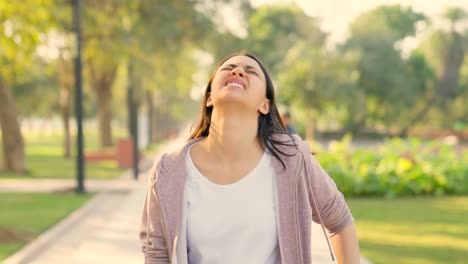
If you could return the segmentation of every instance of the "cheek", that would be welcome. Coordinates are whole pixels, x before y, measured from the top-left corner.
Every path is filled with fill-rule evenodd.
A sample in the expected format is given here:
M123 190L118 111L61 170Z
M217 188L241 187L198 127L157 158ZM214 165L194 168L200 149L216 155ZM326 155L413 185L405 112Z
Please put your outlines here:
M263 81L259 80L255 82L255 87L257 87L256 92L260 97L265 98L266 98L266 85Z
M213 80L213 83L220 84L222 84L222 81L225 77L226 73L225 73L221 71L222 72L218 72L215 76Z

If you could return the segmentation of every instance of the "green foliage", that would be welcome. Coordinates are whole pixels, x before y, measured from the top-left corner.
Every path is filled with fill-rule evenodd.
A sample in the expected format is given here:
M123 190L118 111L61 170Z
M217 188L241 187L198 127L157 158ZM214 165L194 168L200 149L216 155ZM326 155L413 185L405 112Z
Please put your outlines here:
M426 96L431 105L431 111L427 111L426 120L430 120L435 125L446 128L451 129L454 123L458 122L467 115L460 103L467 98L464 82L466 75L465 67L468 48L466 38L468 35L457 31L456 25L464 21L467 17L467 12L460 8L448 8L444 13L444 17L450 24L450 29L438 28L431 28L428 32L428 36L422 41L418 50L425 56L428 66L433 70L436 81L427 90ZM426 109L430 108L426 106Z
M31 0L27 0L19 4L9 1L1 1L0 6L0 66L0 74L5 80L8 85L15 83L20 79L25 76L24 70L31 65L32 56L41 40L41 34L51 27L53 15L46 7L52 5L52 0L43 0L39 1Z
M442 30L437 30L421 43L421 47L424 53L427 57L427 59L431 66L436 72L440 79L444 73L444 63L447 63L448 59L459 61L459 63L463 62L464 46L463 48L464 43L461 35L455 32L446 32ZM455 53L456 57L451 58L449 57L451 53Z
M463 20L464 19L468 18L468 12L465 10L461 8L457 7L450 7L444 11L443 16L448 19L451 23L453 28L456 23Z
M367 112L365 123L375 125L380 122L391 124L402 120L403 112L411 111L414 102L424 94L431 74L425 64L425 60L416 54L408 59L403 59L397 44L404 39L415 34L417 23L427 20L422 13L415 12L410 8L405 8L398 5L387 5L378 7L359 16L350 26L350 37L342 48L359 53L358 69L359 73L358 87L365 95L367 101L365 105Z
M371 45L384 42L393 43L410 35L414 35L416 30L416 23L427 19L424 14L413 11L411 7L403 7L398 4L394 5L383 5L362 14L351 24L350 29L352 35L351 39L359 39L366 40L367 44Z
M249 49L260 58L272 72L274 77L279 71L279 68L287 53L297 41L303 41L309 48L319 47L324 44L326 35L320 29L318 25L318 21L314 18L308 16L296 5L272 6L261 6L256 11L249 19L248 24L248 32L249 36L247 41Z
M328 152L319 153L317 157L326 171L333 177L341 191L348 195L372 195L383 196L391 198L403 195L419 195L468 194L468 151L456 150L451 146L436 141L424 142L416 138L412 138L406 141L396 138L387 141L376 149L351 149L350 138L346 136L341 142L331 142Z
M195 53L203 50L212 54L216 61L230 53L244 49L252 51L266 64L278 88L278 102L290 107L300 128L309 127L311 121L335 129L355 132L369 130L391 132L409 124L409 128L420 125L427 127L429 119L432 126L450 129L458 123L468 123L468 113L464 104L468 99L468 65L467 60L468 32L455 32L455 24L462 24L467 12L460 8L451 8L444 11L444 16L451 25L451 29L425 27L427 37L410 55L402 50L403 42L420 31L422 24L429 25L428 18L423 14L402 5L383 5L359 15L349 26L349 38L335 49L326 46L327 34L320 27L320 20L307 15L296 4L276 5L262 5L254 9L249 0L221 1L204 0L144 1L123 0L119 1L82 1L83 62L85 115L92 119L103 104L98 102L91 88L104 86L109 83L114 86L110 95L103 96L113 100L113 119L125 120L127 116L126 99L129 79L126 72L128 63L132 62L134 73L132 78L138 103L144 103L153 98L154 107L159 113L167 112L166 118L177 120L185 119L193 108L189 93L194 84L193 77L199 66ZM64 78L73 87L73 68L74 38L71 26L72 18L71 1L27 0L18 3L2 1L0 7L0 74L14 95L21 116L47 116L59 113L58 101ZM53 34L64 42L61 46L62 57L48 58L38 53L38 47L47 44ZM233 17L240 17L239 28L246 31L246 36L227 31L223 8L231 8ZM445 87L444 93L449 94L444 105L426 103L443 90L439 87ZM410 122L428 104L427 117ZM108 81L115 76L116 82ZM118 68L116 76L112 74Z
M294 46L290 48L282 65L278 80L279 101L283 103L290 104L297 109L301 109L308 118L311 119L310 113L313 112L320 116L324 116L333 110L337 111L341 111L340 116L334 116L340 120L345 120L345 124L348 120L359 120L363 114L361 111L364 110L361 105L357 105L356 102L362 101L363 95L357 88L357 82L359 77L359 73L356 69L356 65L358 58L356 53L350 52L330 52L323 48L311 48L303 41L298 41ZM305 122L308 120L301 120Z
M28 67L23 70L24 75L12 85L13 94L16 100L18 109L20 109L20 116L50 117L59 111L59 89L57 81L54 77L50 65L40 58L36 58L29 68ZM41 100L37 100L37 98L41 98Z

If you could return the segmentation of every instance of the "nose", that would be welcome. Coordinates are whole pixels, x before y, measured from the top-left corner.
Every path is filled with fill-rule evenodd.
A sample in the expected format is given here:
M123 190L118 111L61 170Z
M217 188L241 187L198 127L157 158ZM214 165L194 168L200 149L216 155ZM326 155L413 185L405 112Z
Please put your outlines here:
M237 75L241 77L244 77L244 72L242 68L241 67L237 67L231 70L231 75L235 76Z

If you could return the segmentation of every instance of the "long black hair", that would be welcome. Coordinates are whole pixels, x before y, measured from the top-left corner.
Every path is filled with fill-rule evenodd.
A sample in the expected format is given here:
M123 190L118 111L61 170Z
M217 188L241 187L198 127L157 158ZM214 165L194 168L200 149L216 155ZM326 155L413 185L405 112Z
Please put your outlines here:
M208 136L211 123L211 117L213 109L213 106L207 107L207 101L210 95L212 82L216 74L217 70L224 62L233 57L238 56L246 56L256 61L260 67L265 77L266 83L266 97L270 103L269 113L265 114L260 114L258 118L258 129L257 134L261 147L266 150L281 162L285 169L285 165L280 157L280 153L288 156L292 155L284 152L279 149L277 145L296 146L292 137L287 141L279 141L272 135L279 134L288 134L288 133L282 121L276 105L273 83L264 65L252 54L246 51L240 51L242 52L235 53L222 60L215 69L210 78L206 88L203 100L201 117L190 136L189 140Z

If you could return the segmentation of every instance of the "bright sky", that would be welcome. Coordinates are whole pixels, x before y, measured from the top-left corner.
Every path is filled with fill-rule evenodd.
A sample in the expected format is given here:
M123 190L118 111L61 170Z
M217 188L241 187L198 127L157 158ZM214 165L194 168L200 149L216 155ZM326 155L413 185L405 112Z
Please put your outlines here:
M347 35L348 25L361 13L374 8L379 5L400 3L403 6L411 6L416 11L424 13L433 19L433 22L436 26L442 22L438 19L443 11L448 7L461 7L468 11L468 0L330 0L326 1L322 0L250 0L254 6L262 4L292 2L296 2L304 11L308 15L322 19L322 29L330 33L332 42L340 41L345 39Z

